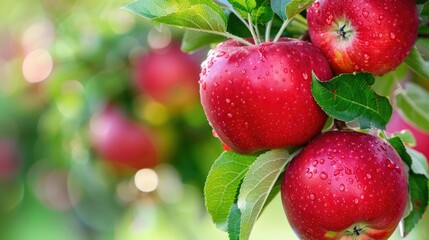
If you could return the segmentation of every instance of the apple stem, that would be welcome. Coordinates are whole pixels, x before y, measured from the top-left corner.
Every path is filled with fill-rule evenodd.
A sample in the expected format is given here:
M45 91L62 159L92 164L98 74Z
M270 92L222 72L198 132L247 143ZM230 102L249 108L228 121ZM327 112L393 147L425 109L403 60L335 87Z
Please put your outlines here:
M250 42L240 37L234 35L227 32L222 33L216 32L211 32L207 31L207 32L215 34L218 34L223 36L227 38L233 39L248 46L252 46L255 45Z
M282 25L274 39L273 42L277 42L288 25L292 19L286 19L288 20L284 21Z
M272 23L273 19L271 19L267 24L266 28L265 37L265 42L269 42L270 40L270 33L272 25Z
M250 13L248 13L248 27L254 40L255 44L259 44L260 42L254 30L256 27L253 25L252 20Z

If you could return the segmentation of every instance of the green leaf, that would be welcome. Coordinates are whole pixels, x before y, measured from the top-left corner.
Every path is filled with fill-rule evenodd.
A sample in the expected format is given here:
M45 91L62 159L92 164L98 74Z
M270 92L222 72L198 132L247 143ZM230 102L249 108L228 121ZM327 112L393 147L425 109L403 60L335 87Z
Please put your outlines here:
M312 4L315 0L293 0L289 3L287 4L286 9L286 16L288 19L292 19L293 18L298 14L300 13Z
M413 163L411 158L406 149L402 141L399 137L395 137L388 139L388 141L396 151L404 162L410 167L411 167Z
M286 5L290 3L292 1L290 0L271 0L271 5L272 9L276 15L277 14L281 19L285 20L287 19L286 14Z
M398 92L395 98L396 105L401 114L414 126L423 131L429 133L429 93L419 86L415 84L410 82L406 86L405 90Z
M229 1L233 7L237 10L244 19L248 19L248 14L250 14L253 22L258 23L265 23L269 21L270 21L273 16L273 12L270 5L270 1L268 0L229 0Z
M227 219L231 208L234 203L238 189L244 177L250 166L257 158L257 156L251 155L242 155L229 151L221 154L221 155L213 164L206 181L204 189L205 201L208 212L211 214L213 221L220 230L227 231Z
M411 197L412 206L412 210L408 216L404 220L404 231L405 237L414 227L419 221L423 215L425 211L428 204L428 193L429 195L428 186L428 179L424 175L413 173L415 172L409 172L409 189Z
M190 52L207 45L210 44L218 43L223 41L227 39L226 38L218 35L207 33L195 31L187 29L184 34L183 37L182 41L181 46L182 51L189 52Z
M370 85L374 83L374 77L368 73L358 73L356 74L343 74L338 76L327 82L320 82L313 74L312 85L312 92L315 99L319 105L330 117L347 122L353 121L357 121L362 129L367 128L376 127L380 129L385 129L386 124L389 122L392 112L392 108L388 99L378 95L371 89Z
M219 6L210 0L186 0L182 1L170 0L138 0L123 7L124 8L147 19L157 22L196 30L222 33L226 31L227 16Z
M422 8L421 15L424 16L429 16L429 4L427 1L423 6Z
M413 47L413 48L405 60L405 63L418 75L424 78L429 81L429 68L428 64L425 61L416 47Z
M421 153L417 151L412 148L408 147L405 148L412 159L413 163L411 169L414 173L420 174L426 176L428 179L429 177L429 169L427 160L425 156Z
M414 147L416 145L416 141L412 133L408 130L405 130L405 129L395 133L394 132L393 136L398 137L403 141L401 142L403 142L409 146Z
M237 204L233 204L230 210L230 212L228 216L228 220L227 222L228 226L228 230L229 240L239 240L240 232L241 213L239 208L238 208Z
M408 69L409 69L407 65L405 64L401 64L400 66L395 69L395 70L383 75L384 76L375 76L375 82L372 86L372 87L377 94L383 96L390 96L393 91L397 85L397 82L403 79L407 76Z
M251 230L263 207L273 186L277 180L280 174L283 170L290 156L288 151L284 149L276 149L265 153L258 157L258 158L252 165L243 180L238 198L237 204L241 212L241 224L240 239L245 240L249 238Z

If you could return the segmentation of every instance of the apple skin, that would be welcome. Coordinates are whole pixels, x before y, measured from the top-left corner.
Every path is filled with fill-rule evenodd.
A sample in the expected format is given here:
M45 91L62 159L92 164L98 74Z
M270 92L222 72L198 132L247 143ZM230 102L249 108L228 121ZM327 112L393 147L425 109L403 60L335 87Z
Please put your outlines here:
M137 123L128 120L120 110L116 107L110 105L92 118L90 126L91 130L90 134L91 140L96 152L103 158L109 161L119 167L134 169L150 168L155 166L158 161L157 150L150 132Z
M312 43L326 55L335 73L369 72L375 75L382 75L393 70L402 63L412 48L417 38L419 21L415 1L407 0L352 0L348 1L340 0L318 0L308 8L307 17L310 36Z
M178 44L173 43L162 49L151 49L146 53L140 56L137 60L134 67L134 79L140 93L150 96L153 99L173 109L181 109L197 102L198 98L198 84L200 68L199 63L190 55L181 51Z
M422 130L414 126L406 120L404 116L396 109L395 109L388 124L386 128L387 131L392 133L397 132L398 132L405 129L410 131L413 135L415 139L416 143L416 145L414 149L420 152L425 156L429 163L429 133Z
M372 135L349 131L334 131L324 133L314 138L289 164L286 168L281 187L282 202L288 219L296 234L302 239L356 239L387 239L396 228L404 212L408 197L407 173L399 156L393 148L386 142ZM358 234L353 234L354 227L363 229ZM347 231L352 231L349 235Z
M311 92L311 82L312 70L320 80L328 80L332 78L332 72L326 59L317 48L310 43L294 39L283 38L276 42L269 42L251 46L246 46L234 40L225 41L210 51L207 58L202 64L202 71L200 75L200 90L201 102L208 120L221 141L235 152L249 154L260 150L302 145L321 131L327 118L326 114L322 111L313 98Z

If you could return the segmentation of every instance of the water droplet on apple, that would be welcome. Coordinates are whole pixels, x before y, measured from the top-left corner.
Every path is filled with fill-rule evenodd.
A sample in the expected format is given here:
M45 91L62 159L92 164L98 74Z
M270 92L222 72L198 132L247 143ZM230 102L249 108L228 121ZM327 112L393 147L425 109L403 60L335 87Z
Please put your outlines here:
M371 179L372 177L370 173L367 173L366 175L367 179Z
M312 163L312 164L315 168L318 164L318 161L316 160L315 159Z
M320 160L320 164L324 164L325 160L323 158Z
M390 169L394 169L395 167L395 163L394 165L393 161L388 158L384 161L386 161L386 166Z
M352 172L351 169L350 169L346 167L345 169L345 173L348 175L351 175Z
M336 161L332 161L330 165L332 166L336 164Z
M214 86L217 87L218 87L218 83L216 82L214 82Z
M320 173L320 177L322 180L326 180L328 177L328 175L324 172L323 171Z
M390 35L390 37L392 40L396 38L396 36L394 32L391 32Z
M312 178L313 174L312 172L309 172L305 175L309 178Z
M344 191L345 190L345 186L346 185L342 184L340 186L340 191Z
M305 81L306 80L308 79L308 74L304 72L303 71L302 75Z
M226 52L224 51L219 51L219 53L215 56L219 57L223 57L222 56L226 55Z
M247 122L244 123L246 129L250 128L249 127L249 123Z
M201 86L202 90L206 90L206 82L203 82Z
M368 17L369 13L365 8L362 10L362 14L366 19Z
M232 101L228 98L224 100L227 102L225 103L229 103L228 104Z
M252 69L255 70L257 69L257 66L253 66Z
M357 204L359 203L359 199L357 198L355 198L354 203Z
M320 6L320 2L316 2L312 5L316 8L318 8Z
M360 196L361 199L364 199L364 195L362 193Z
M315 194L312 193L310 194L309 195L310 200L315 200L316 197Z
M226 115L230 118L232 118L232 114L230 113L229 113Z

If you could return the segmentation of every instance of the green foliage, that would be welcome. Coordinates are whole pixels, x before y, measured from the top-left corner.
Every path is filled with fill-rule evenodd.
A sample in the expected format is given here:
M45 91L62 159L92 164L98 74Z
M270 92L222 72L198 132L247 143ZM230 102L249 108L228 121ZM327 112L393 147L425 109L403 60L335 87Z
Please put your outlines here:
M219 32L221 33L226 31L227 17L226 15L220 7L212 1L208 0L187 0L183 1L167 0L158 0L154 1L150 0L139 0L124 6L124 8L143 17L153 21L196 30L214 32Z
M281 149L274 149L258 157L258 159L252 164L243 180L238 198L237 204L241 212L241 224L240 239L248 239L253 226L262 210L267 199L274 185L284 168L290 155L287 150Z
M412 211L410 213L404 220L404 232L405 236L408 235L415 226L420 220L428 205L428 193L429 195L428 186L428 179L425 175L417 174L413 172L409 172L409 189L411 197L411 201L413 205Z
M204 190L205 199L207 208L212 217L213 221L220 230L227 231L227 221L230 210L236 198L237 190L241 183L250 165L256 160L257 156L249 156L241 155L230 151L222 153L220 157L215 161L208 175Z
M425 61L415 46L409 54L405 60L405 63L418 75L429 81L429 69L428 65Z
M413 83L408 83L405 89L399 91L395 98L396 104L399 110L403 115L408 120L414 125L418 128L426 132L429 132L429 93L419 86Z
M286 6L286 17L289 19L291 19L311 5L315 0L293 0L291 1Z
M327 82L321 82L314 75L312 82L312 92L316 101L327 114L333 118L348 122L353 121L357 121L362 129L376 127L380 129L385 129L392 113L392 109L388 99L377 95L370 87L374 82L374 77L368 73L358 73L356 74L343 74L338 76Z
M250 15L253 22L258 23L266 23L271 20L273 16L273 12L270 5L270 1L268 0L256 1L258 0L229 0L229 1L232 5L240 14L244 19L248 19L248 15Z

